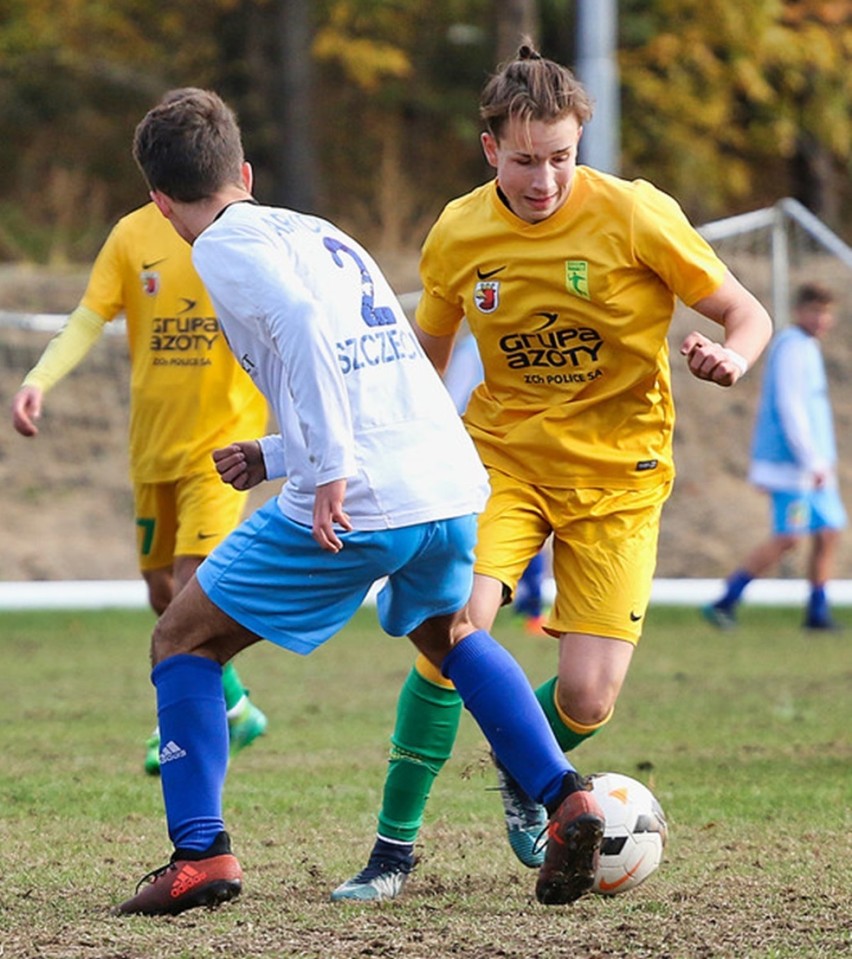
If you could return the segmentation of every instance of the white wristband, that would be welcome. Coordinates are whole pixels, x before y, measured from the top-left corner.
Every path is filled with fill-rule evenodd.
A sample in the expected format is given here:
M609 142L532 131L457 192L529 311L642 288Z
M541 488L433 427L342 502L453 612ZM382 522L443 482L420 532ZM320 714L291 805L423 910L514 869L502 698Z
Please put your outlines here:
M735 364L739 368L741 375L745 375L749 368L749 365L746 359L739 353L728 347L723 347L724 350L728 356Z

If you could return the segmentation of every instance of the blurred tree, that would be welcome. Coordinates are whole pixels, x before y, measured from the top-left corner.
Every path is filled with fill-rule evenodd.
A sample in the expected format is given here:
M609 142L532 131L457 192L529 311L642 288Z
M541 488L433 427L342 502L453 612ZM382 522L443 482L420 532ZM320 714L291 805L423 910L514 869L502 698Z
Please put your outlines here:
M438 0L426 5L419 0L397 0L393 4L371 0L329 0L313 49L322 68L318 108L325 120L319 133L326 185L325 204L386 258L416 249L443 202L484 174L477 140L476 97L492 61L489 35L477 26L486 1Z
M493 14L496 25L495 59L498 64L512 57L516 52L523 37L528 36L538 45L540 15L537 0L493 0Z
M89 255L93 246L102 240L105 224L145 199L144 185L129 156L132 131L141 114L169 87L178 83L207 84L215 78L216 48L214 24L221 12L233 7L233 0L186 0L178 6L163 8L152 3L121 0L111 3L64 0L6 0L0 23L0 162L5 174L0 196L0 242L4 256L47 260L56 263Z
M850 212L848 185L852 167L852 4L847 0L787 0L782 13L784 48L778 50L769 67L769 80L779 92L779 105L788 125L796 129L794 143L785 142L782 155L787 162L791 187L789 192L827 222L840 230L845 214ZM842 206L845 185L847 206Z
M623 0L620 23L624 165L625 175L647 175L679 197L696 217L703 219L767 204L784 195L796 196L842 231L841 201L849 208L852 77L852 8L847 0L712 0Z
M277 29L279 57L272 72L273 94L270 103L280 131L273 202L307 212L315 212L317 192L316 156L314 146L314 128L313 124L316 82L313 57L311 53L314 26L312 20L313 3L309 0L278 0Z
M318 8L314 0L235 0L220 15L216 26L217 44L215 88L238 110L246 151L255 172L255 193L263 201L315 213L322 175L315 144L319 79L316 75L316 61L312 51Z
M146 0L0 0L0 258L60 261L91 257L114 218L145 199L144 186L129 154L132 131L141 114L170 86L213 86L237 107L260 198L314 211L339 220L384 254L415 250L442 204L489 175L479 149L477 99L483 82L499 60L513 53L521 33L530 32L544 53L569 64L574 61L574 0L266 0L187 0L169 7ZM782 195L796 195L839 231L850 235L852 131L852 15L847 0L624 0L619 6L623 173L648 177L678 197L694 220L704 220L770 203Z

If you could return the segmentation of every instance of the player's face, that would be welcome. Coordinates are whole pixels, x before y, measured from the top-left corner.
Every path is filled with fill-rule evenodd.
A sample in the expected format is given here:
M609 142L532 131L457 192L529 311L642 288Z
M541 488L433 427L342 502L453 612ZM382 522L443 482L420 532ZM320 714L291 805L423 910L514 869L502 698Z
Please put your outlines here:
M813 337L820 338L826 335L834 325L835 319L831 305L814 302L803 305L798 311L797 324Z
M576 117L570 115L551 123L532 121L528 125L515 118L509 120L498 139L486 132L482 134L482 146L489 164L496 169L498 183L512 211L526 222L535 223L546 219L562 207L569 195L576 167L578 143L583 132Z

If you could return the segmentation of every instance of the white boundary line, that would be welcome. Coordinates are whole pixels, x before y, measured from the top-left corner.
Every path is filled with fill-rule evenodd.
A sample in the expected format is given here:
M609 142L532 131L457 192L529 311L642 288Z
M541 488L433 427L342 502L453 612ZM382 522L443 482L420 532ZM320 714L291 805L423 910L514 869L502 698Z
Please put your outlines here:
M148 592L142 579L129 581L74 581L0 582L0 611L23 610L125 608L146 608ZM716 599L721 593L723 581L719 579L656 579L653 584L652 602L659 605L698 606ZM808 583L801 579L755 580L749 587L746 597L747 604L770 606L803 606L808 597ZM832 581L827 589L833 605L852 606L852 580ZM554 590L552 580L546 582L543 590L546 601L552 601ZM367 604L373 605L380 584L376 584L368 595Z

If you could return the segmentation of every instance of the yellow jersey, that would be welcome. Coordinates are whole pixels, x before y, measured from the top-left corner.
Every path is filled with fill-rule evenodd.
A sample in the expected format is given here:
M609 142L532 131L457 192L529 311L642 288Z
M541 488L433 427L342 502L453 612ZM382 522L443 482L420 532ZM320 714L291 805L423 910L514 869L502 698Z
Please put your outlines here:
M674 420L667 338L677 297L690 306L721 286L726 268L672 198L643 180L629 182L579 165L566 204L549 218L532 224L520 219L503 203L495 180L448 204L424 241L420 270L424 290L416 314L418 324L428 335L453 335L464 318L478 342L485 378L472 394L464 418L485 465L536 485L564 488L588 487L637 488L665 483L673 477L672 438Z
M131 367L130 404L130 468L133 481L139 483L169 482L190 474L212 470L211 450L233 441L261 436L267 428L268 412L266 401L234 358L220 328L206 291L191 262L191 249L151 202L121 219L112 230L96 260L81 304L110 322L121 313L125 314Z

